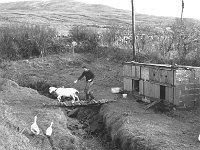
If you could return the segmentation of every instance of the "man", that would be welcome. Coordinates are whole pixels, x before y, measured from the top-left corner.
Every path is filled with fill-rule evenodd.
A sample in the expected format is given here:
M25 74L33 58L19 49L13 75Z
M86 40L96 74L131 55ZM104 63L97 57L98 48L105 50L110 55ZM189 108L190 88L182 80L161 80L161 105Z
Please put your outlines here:
M76 83L78 82L76 81L80 81L84 76L86 79L86 83L84 91L86 95L86 100L90 100L94 99L94 97L91 90L91 86L93 85L93 81L95 77L95 76L91 70L90 70L85 66L81 67L84 69L83 73L81 75L78 79L73 82Z

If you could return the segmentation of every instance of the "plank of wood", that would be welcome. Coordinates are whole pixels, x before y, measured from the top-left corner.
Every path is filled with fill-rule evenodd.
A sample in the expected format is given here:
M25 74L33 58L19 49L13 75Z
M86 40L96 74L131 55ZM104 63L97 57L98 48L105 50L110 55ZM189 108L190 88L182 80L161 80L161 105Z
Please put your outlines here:
M132 66L132 77L136 77L136 71L135 66Z
M150 77L149 72L150 72L148 67L141 67L141 79L145 80L149 80L149 75Z
M140 73L140 66L137 66L135 67L136 71L136 77L141 78Z
M139 82L139 93L143 95L144 93L144 82L145 81L141 80Z
M159 103L160 101L161 103L161 99L159 99L147 105L144 109L146 110Z
M110 102L116 102L116 100L101 99L103 100L98 100L84 101L80 100L82 101L72 103L71 101L62 102L58 103L62 106L71 107L86 106L93 105L97 105L104 104Z

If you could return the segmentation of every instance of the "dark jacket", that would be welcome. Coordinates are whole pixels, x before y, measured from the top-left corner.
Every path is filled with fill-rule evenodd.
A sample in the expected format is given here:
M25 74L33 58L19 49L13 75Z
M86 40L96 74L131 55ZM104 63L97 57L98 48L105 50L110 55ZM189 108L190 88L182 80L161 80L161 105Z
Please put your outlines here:
M80 77L77 79L80 80L84 77L86 78L86 82L87 81L91 79L90 83L91 82L92 82L95 77L95 76L91 70L86 70L88 71L84 71Z

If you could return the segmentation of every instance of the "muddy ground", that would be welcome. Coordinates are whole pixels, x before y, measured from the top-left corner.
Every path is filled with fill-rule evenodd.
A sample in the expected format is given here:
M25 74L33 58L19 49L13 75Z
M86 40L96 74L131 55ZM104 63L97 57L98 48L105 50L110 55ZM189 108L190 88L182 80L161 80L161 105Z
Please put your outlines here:
M69 146L79 149L122 149L126 150L131 149L138 150L153 149L158 150L196 150L200 149L200 144L197 139L200 131L199 122L200 124L200 109L190 110L191 111L172 110L165 112L154 111L153 109L145 110L145 104L137 102L135 97L129 95L127 99L123 99L120 95L111 94L111 87L122 87L122 65L116 63L110 62L105 59L95 59L90 55L66 54L64 55L57 55L41 58L37 58L30 60L24 60L16 62L9 62L2 66L1 77L10 79L19 84L19 86L14 83L8 82L1 82L1 99L3 104L11 108L10 113L14 115L19 121L10 123L21 129L25 129L25 133L30 140L29 133L29 127L33 119L34 115L39 114L38 124L45 130L52 119L56 122L53 126L54 132L52 136L54 147L58 149L64 149ZM80 91L80 98L84 97L83 91L84 85L84 79L76 84L73 83L82 72L81 67L85 63L96 75L93 91L96 99L115 99L118 101L114 103L105 104L100 107L80 108L75 116L71 117L67 116L70 110L66 108L61 108L57 107L55 98L48 94L48 90L49 86L57 86L74 87ZM45 142L43 149L50 149L52 148L47 139L37 141L37 137L35 142L32 142L33 145L42 149L40 143ZM51 107L43 107L43 103L48 105ZM30 88L23 88L20 86L28 87ZM32 90L32 88L37 90Z

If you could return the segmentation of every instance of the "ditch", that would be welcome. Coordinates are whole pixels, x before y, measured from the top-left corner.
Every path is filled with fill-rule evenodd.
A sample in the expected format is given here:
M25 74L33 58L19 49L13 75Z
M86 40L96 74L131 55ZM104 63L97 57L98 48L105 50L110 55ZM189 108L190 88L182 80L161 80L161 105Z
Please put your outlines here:
M113 143L111 138L109 134L106 130L105 125L104 125L102 116L98 115L101 108L101 104L96 106L89 106L69 107L60 107L60 108L63 112L67 118L71 120L68 125L68 127L72 134L82 139L87 147L86 146L86 150L87 148L91 150L119 150L119 148ZM49 85L44 82L37 82L37 83L29 85L30 88L37 90L40 94L52 99L56 101L56 97L49 93L49 87L51 86L55 86L56 88L56 85Z

